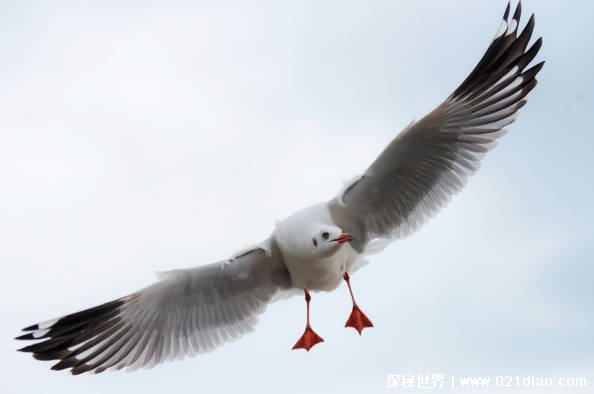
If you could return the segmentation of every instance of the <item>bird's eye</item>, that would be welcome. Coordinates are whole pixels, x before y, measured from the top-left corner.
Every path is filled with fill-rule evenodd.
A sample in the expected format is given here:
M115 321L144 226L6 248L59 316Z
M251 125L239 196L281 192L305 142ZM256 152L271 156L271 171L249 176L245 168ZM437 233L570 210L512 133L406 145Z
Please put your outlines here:
M321 237L326 240L327 239L329 238L329 233L325 231L326 232L322 232L321 235Z

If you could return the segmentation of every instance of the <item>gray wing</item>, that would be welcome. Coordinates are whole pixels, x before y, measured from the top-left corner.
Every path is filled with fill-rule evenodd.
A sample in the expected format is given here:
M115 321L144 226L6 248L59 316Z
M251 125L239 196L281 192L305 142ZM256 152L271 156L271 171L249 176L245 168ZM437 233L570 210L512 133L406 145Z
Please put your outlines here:
M61 360L51 368L57 370L70 368L73 375L89 371L98 373L110 368L119 369L126 367L133 369L152 366L165 360L180 359L186 356L209 351L252 331L256 324L258 315L263 312L268 302L280 291L289 287L290 278L275 244L269 240L269 250L255 248L229 260L191 269L178 270L166 273L160 281L126 297L86 310L25 328L29 333L16 338L42 341L19 350L32 353L38 360Z
M399 238L408 235L418 228L462 188L467 178L478 169L481 157L495 145L497 139L506 132L502 128L514 121L516 113L525 103L524 97L537 85L536 76L544 62L527 69L541 47L541 38L527 49L534 27L534 14L520 34L516 34L522 8L519 3L511 20L508 18L510 9L508 4L499 32L478 64L465 81L440 106L416 123L410 125L393 140L360 178L328 204L335 224L354 235L352 246L361 252L372 238Z

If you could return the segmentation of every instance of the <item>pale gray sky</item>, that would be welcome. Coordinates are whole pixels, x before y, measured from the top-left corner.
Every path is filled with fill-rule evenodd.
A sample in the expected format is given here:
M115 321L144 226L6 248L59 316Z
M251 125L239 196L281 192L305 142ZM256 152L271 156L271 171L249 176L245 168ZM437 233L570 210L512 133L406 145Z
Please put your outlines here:
M506 2L486 0L444 1L428 0L413 2L380 1L232 2L34 2L5 2L0 18L0 43L3 53L0 104L0 260L5 273L0 290L4 317L0 335L6 342L0 355L1 393L119 393L210 392L361 393L384 392L385 375L431 373L479 376L514 375L588 377L590 387L576 392L594 392L594 235L593 183L594 7L588 1L523 1L525 13L536 12L536 33L545 39L539 58L548 61L525 109L461 194L415 236L394 244L351 278L362 307L376 325L361 336L343 326L351 307L346 288L312 296L313 325L326 341L308 353L289 350L303 331L304 309L302 297L271 304L254 333L212 353L143 371L74 377L14 351L20 345L12 340L23 326L122 296L153 281L153 272L213 262L268 236L275 221L306 205L331 198L347 180L362 171L399 130L437 105L459 84L482 55L497 29ZM532 392L522 389L495 392Z

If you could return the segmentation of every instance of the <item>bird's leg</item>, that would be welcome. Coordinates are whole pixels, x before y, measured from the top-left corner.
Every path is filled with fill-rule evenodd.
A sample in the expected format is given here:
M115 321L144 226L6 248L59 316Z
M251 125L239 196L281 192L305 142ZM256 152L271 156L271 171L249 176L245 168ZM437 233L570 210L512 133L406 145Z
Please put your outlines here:
M311 297L307 289L304 289L305 294L305 298L307 309L307 317L305 330L303 334L299 340L295 344L292 349L294 350L297 349L302 348L308 351L316 344L325 341L320 336L311 329L310 322L309 306Z
M363 329L369 327L373 327L373 325L369 318L362 312L355 301L354 297L350 283L350 277L347 271L344 274L344 280L346 281L352 300L353 306L351 314L346 322L345 327L352 327L358 331L360 336Z

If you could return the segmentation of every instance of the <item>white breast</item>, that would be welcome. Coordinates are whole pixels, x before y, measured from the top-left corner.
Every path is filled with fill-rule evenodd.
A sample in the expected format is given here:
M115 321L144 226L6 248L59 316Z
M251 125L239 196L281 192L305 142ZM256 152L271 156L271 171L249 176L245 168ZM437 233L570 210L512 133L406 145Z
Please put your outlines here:
M358 259L358 255L347 243L341 246L339 251L329 258L316 260L306 260L290 257L284 261L290 273L293 286L301 289L305 288L315 291L331 291L338 287L343 278L344 272L348 270Z

